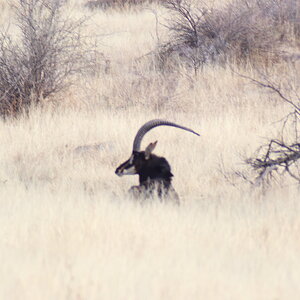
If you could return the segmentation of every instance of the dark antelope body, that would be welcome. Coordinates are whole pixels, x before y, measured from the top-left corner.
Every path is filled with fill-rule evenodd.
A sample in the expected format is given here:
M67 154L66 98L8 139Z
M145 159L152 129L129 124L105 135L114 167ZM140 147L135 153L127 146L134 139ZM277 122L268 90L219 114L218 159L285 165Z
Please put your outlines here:
M160 157L153 154L152 153L157 143L157 141L148 145L145 151L140 151L140 145L145 134L152 129L158 126L171 126L191 132L199 136L199 134L188 128L165 120L151 120L143 125L136 134L134 141L132 154L129 159L120 165L115 172L118 176L139 174L139 186L132 186L129 191L131 195L137 198L141 197L146 198L157 196L160 198L171 198L177 202L179 201L179 198L171 183L173 175L171 172L171 168L168 162L164 157Z

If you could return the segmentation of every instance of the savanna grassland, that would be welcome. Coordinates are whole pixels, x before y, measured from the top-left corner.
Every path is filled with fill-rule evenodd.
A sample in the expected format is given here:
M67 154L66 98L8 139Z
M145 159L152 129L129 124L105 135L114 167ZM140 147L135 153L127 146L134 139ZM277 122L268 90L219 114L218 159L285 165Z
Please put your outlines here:
M196 73L183 66L176 66L177 72L161 73L153 67L154 57L150 54L168 35L168 29L162 25L169 17L167 9L153 3L146 8L113 10L90 10L83 6L83 1L73 1L67 4L65 13L75 17L90 16L84 28L86 35L99 36L97 46L100 53L94 72L81 77L70 88L18 117L0 121L0 299L207 299L281 299L298 299L300 294L300 217L299 186L289 177L277 177L267 186L254 186L249 182L257 176L244 161L270 138L276 137L282 129L281 119L290 111L290 106L268 90L260 88L236 73L255 78L258 70L250 65L240 69L237 64L223 66L206 64ZM200 137L169 127L160 127L148 133L143 142L143 147L158 139L158 143L155 153L166 157L171 164L174 177L174 186L182 201L180 207L156 200L142 204L131 201L126 191L139 180L136 176L118 178L114 173L115 168L129 157L135 133L142 124L153 118L165 118L191 128L200 133ZM276 82L288 75L296 85L300 61L280 61L260 68L267 69ZM0 24L14 29L14 15L6 0L0 2ZM213 5L224 5L227 1L223 0Z

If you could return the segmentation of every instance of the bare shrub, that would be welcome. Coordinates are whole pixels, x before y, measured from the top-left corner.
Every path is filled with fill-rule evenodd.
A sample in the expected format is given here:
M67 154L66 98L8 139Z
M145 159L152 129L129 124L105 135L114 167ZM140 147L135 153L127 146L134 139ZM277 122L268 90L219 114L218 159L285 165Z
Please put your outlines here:
M291 30L297 40L300 38L300 4L298 0L276 0L260 1L256 0L257 4L261 7L265 15L272 19L272 23L276 26L278 30L282 29L282 34L287 35L289 34Z
M74 21L63 17L63 9L65 1L55 0L51 1L43 0L18 0L17 4L13 7L16 13L16 22L19 29L19 36L17 40L14 40L8 31L2 32L0 36L0 115L4 117L11 115L15 116L24 109L27 110L30 105L40 103L44 99L53 95L63 90L71 84L74 75L79 73L88 66L83 47L80 31L83 20Z
M204 64L213 63L224 64L228 62L234 62L239 64L252 63L257 65L262 64L274 63L279 59L283 49L283 43L290 43L291 28L296 37L299 30L299 20L300 2L296 0L274 0L262 1L258 0L254 1L238 0L232 2L222 9L217 9L212 7L208 7L204 2L193 2L189 0L168 0L165 4L172 14L167 26L170 33L170 41L164 45L160 50L160 59L162 63L174 58L178 58L182 61L196 70Z

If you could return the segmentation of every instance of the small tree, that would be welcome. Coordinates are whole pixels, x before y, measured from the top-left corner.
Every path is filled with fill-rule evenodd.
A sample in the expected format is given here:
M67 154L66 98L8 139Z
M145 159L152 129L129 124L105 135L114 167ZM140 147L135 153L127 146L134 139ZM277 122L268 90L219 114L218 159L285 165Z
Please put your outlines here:
M14 40L8 31L0 33L0 114L2 117L15 116L23 110L27 111L30 105L39 103L44 99L53 95L61 91L67 87L72 83L72 77L80 72L88 66L83 50L80 29L84 20L74 21L63 16L63 8L65 4L65 0L17 0L17 4L13 6L15 13L17 26L19 30L18 40Z

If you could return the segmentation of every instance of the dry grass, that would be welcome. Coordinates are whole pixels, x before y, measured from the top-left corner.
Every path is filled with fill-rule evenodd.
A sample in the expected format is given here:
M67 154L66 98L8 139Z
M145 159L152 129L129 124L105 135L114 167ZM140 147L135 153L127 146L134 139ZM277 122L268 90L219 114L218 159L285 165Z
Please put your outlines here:
M252 153L265 138L275 135L280 126L274 122L282 117L288 108L269 94L249 84L226 69L206 68L195 79L182 70L180 77L165 77L153 71L148 58L135 60L155 46L155 19L150 11L142 11L138 13L98 12L94 14L89 30L109 33L107 24L111 24L113 34L105 36L100 48L110 61L110 71L98 70L97 76L86 78L70 91L61 105L55 108L48 107L32 109L30 116L0 123L0 189L1 201L0 236L1 281L0 299L231 299L296 299L299 294L300 264L299 253L300 213L299 192L291 182L279 182L269 191L254 190L241 180L229 174L227 178L220 171L222 165L226 172L244 169L242 158ZM117 178L114 173L115 167L129 156L134 133L143 122L156 117L167 118L192 128L202 134L200 138L172 128L154 129L145 138L144 145L158 138L157 154L167 156L175 174L174 185L184 203L179 207L153 202L142 206L129 200L126 194L127 189L138 181L136 177ZM104 142L103 150L80 153L73 150L78 146ZM79 12L79 5L71 2L79 15L89 10ZM287 64L278 75L289 72Z

